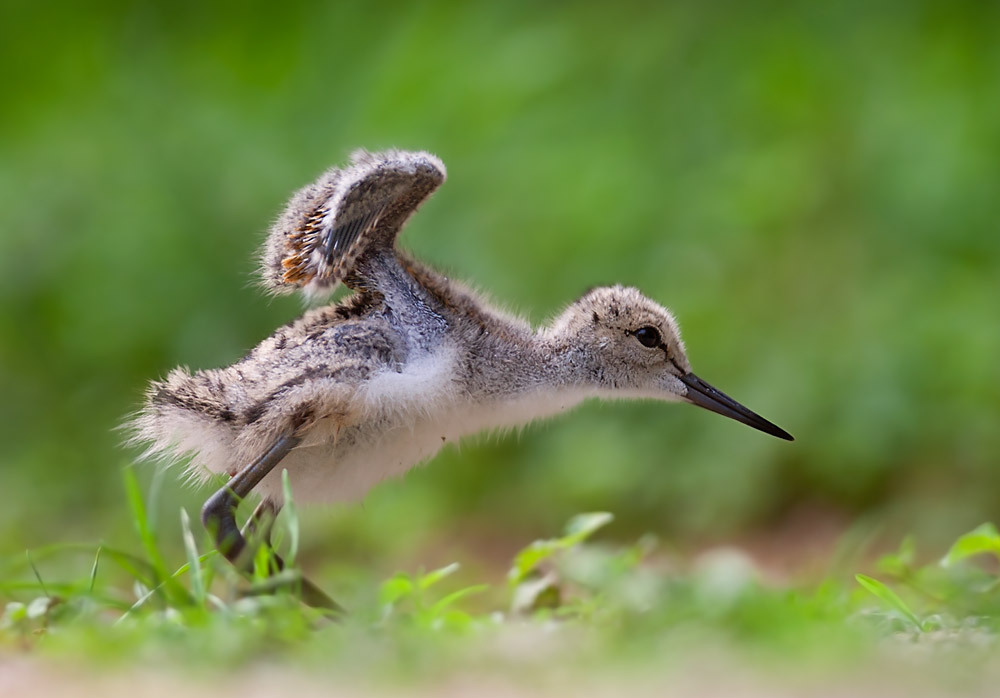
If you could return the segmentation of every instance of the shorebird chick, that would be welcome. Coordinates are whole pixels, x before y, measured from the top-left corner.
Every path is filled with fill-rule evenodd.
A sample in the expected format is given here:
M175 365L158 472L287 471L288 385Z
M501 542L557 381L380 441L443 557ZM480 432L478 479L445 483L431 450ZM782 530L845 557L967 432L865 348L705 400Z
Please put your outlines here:
M445 165L429 153L392 150L375 154L359 151L345 169L332 169L294 195L268 236L261 259L265 286L276 294L301 290L312 296L329 293L342 282L355 292L339 303L314 309L274 333L229 368L192 372L180 367L149 387L145 407L134 423L138 440L150 443L149 454L171 457L190 455L193 475L226 474L232 479L206 502L201 516L224 556L245 569L253 554L234 519L238 502L255 490L264 500L249 525L278 512L282 497L279 463L287 472L296 500L356 500L382 479L399 474L434 455L443 445L482 430L512 427L567 410L587 398L644 398L689 402L786 440L793 437L692 374L673 315L632 287L599 287L569 306L550 326L538 329L495 308L468 288L421 264L396 247L394 240L407 219L445 179Z

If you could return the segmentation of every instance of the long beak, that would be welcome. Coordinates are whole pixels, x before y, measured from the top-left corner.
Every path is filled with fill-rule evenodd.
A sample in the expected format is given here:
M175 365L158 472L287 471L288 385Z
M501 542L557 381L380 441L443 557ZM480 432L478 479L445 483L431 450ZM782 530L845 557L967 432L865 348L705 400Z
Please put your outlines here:
M679 378L688 388L686 399L693 404L743 423L773 436L790 441L794 440L791 435L776 425L753 412L704 381L691 372Z

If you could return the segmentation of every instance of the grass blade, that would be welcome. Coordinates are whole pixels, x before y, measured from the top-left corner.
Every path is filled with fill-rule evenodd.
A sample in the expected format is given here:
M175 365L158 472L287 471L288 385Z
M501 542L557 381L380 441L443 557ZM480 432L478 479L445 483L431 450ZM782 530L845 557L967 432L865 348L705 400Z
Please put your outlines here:
M295 565L297 555L299 547L299 523L298 514L292 494L292 490L287 469L282 469L282 484L284 500L283 509L287 518L287 526L289 534L289 548L286 557L287 565L291 567Z
M92 595L94 591L99 564L102 551L102 546L98 545L91 571L89 578L88 595Z
M189 566L192 590L195 602L201 607L205 606L206 591L197 546L191 528L189 516L183 506L180 511L181 523L183 540Z
M150 585L153 590L163 590L169 598L177 600L181 603L190 603L190 596L167 570L166 565L159 550L139 484L132 467L127 467L122 470L128 500L134 524L154 575L154 584Z
M887 605L896 610L913 623L918 630L923 630L923 623L903 600L890 588L882 582L866 575L856 573L855 577L859 584Z
M28 564L34 574L43 593L47 597L51 597L51 596L39 572L32 559L30 551L26 549L25 553Z
M449 606L465 597L476 594L482 593L489 590L489 585L481 584L460 589L447 595L432 605L430 610L433 615L438 615L444 612Z

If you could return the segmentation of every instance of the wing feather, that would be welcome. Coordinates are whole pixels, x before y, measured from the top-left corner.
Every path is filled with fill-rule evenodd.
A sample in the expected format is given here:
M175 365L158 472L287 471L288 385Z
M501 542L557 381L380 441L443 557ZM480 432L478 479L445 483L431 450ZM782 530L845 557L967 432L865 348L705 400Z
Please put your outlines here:
M404 223L446 178L446 171L442 162L430 153L390 150L378 153L356 152L349 167L330 169L313 183L296 192L271 230L265 243L261 259L265 287L273 293L286 293L301 289L311 296L333 291L340 282L351 284L356 261L373 246L393 246Z

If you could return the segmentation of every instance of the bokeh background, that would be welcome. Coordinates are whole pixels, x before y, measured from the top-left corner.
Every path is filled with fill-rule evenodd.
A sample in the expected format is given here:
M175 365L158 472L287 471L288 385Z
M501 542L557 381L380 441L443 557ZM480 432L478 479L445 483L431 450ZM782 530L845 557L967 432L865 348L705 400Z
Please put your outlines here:
M979 1L588 3L34 3L12 0L0 10L0 548L9 556L47 543L108 541L137 548L122 486L122 471L136 456L115 429L140 402L145 383L179 364L201 369L227 364L303 309L298 298L268 299L254 287L256 246L289 194L358 146L427 149L443 157L451 178L410 224L403 241L414 252L540 324L595 283L633 283L677 312L696 372L798 437L792 445L691 407L661 404L595 404L505 438L476 438L401 480L383 484L360 505L313 509L304 518L308 566L371 568L378 574L459 560L503 558L532 537L554 533L575 512L604 509L618 515L611 537L652 531L676 549L761 539L780 549L819 549L859 528L885 537L912 530L933 549L1000 510L1000 4ZM177 507L195 511L208 493L142 466L167 545L178 542Z

